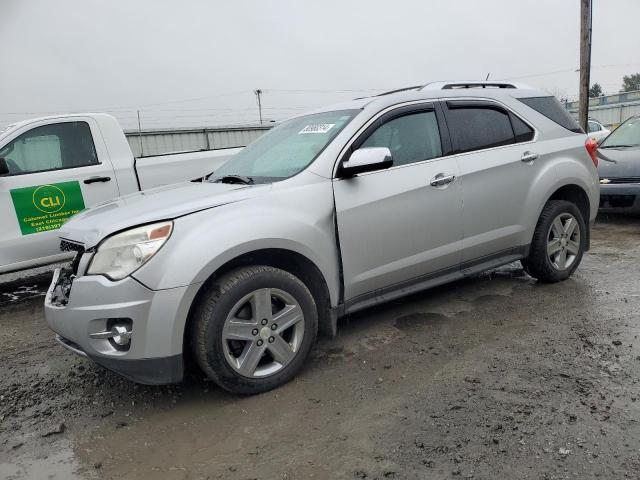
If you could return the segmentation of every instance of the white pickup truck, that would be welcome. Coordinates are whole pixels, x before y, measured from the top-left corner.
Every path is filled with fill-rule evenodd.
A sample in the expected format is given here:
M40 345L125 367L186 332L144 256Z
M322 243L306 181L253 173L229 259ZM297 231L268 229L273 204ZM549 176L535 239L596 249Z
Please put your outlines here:
M72 114L30 120L11 125L0 133L0 274L67 260L74 254L60 253L56 230L71 216L82 210L108 201L117 197L162 185L201 178L211 173L241 148L179 153L135 158L121 127L115 118L106 114Z

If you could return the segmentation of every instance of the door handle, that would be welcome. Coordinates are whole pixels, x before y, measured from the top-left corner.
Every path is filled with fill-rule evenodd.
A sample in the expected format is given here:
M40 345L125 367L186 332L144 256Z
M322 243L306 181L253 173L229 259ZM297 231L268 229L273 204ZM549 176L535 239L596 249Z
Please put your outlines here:
M112 179L110 177L102 176L94 176L88 178L84 180L83 184L89 184L101 182L108 182Z
M521 161L526 163L535 161L539 156L538 154L533 152L527 151L525 151L521 157Z
M443 173L440 173L431 179L430 184L431 186L438 187L447 185L452 182L456 179L456 175L447 175Z

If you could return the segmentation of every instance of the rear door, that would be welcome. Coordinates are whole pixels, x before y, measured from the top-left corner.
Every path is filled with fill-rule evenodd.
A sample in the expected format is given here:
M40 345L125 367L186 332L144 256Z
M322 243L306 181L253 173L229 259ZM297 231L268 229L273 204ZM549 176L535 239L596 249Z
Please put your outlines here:
M5 159L10 173L0 176L0 215L3 227L0 231L0 271L23 268L56 260L60 255L56 230L71 216L83 209L116 197L119 193L114 172L95 120L89 117L74 117L72 121L67 120L53 121L49 120L26 125L0 147L0 157Z
M443 103L454 149L460 170L460 182L463 200L462 222L463 228L463 260L466 264L487 261L496 256L508 255L513 248L524 247L528 242L523 236L531 221L525 213L528 195L545 159L538 153L534 142L535 132L534 128L502 104L488 100L450 100Z
M347 160L349 151L369 147L389 147L393 157L393 165L389 169L359 174L352 178L334 178L334 192L345 288L346 303L382 296L386 292L415 284L438 272L457 267L461 257L461 190L457 179L458 171L455 158L445 156L450 150L450 144L441 115L431 103L393 109L380 117L359 136L341 160Z

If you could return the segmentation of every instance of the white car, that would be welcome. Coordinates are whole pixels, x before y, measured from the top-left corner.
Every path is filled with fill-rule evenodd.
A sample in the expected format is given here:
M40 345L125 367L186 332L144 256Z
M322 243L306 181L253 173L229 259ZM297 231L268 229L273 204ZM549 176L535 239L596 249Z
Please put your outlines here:
M68 218L82 210L111 200L117 197L162 185L200 178L211 173L241 148L181 153L135 158L120 126L114 117L104 114L75 114L42 118L20 122L0 132L0 216L2 223L0 230L0 274L71 259L74 252L60 252L57 231Z
M603 126L600 122L593 120L588 120L588 133L589 137L594 139L598 141L604 138L609 135L611 131Z

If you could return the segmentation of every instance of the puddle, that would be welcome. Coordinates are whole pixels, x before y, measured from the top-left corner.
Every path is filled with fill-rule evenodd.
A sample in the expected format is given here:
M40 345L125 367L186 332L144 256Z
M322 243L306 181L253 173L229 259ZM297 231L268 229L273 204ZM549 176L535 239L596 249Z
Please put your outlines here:
M496 294L487 294L476 297L472 302L476 305L485 305L503 301L508 297L504 295Z
M432 326L441 322L445 322L450 320L450 318L443 314L426 312L424 313L414 313L402 316L396 319L395 324L396 327L401 330L412 330L418 328L425 328L429 326Z
M86 478L78 473L80 468L74 457L73 452L69 443L56 443L56 451L36 457L27 455L13 459L12 461L0 461L0 478L7 480L29 479L30 480L72 480Z

